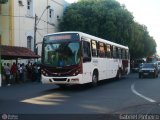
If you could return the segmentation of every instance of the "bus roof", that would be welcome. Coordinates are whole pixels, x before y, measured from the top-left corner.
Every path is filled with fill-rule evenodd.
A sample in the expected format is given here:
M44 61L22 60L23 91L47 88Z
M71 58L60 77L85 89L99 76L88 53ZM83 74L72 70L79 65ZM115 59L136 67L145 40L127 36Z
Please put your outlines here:
M77 33L81 35L79 36L82 36L90 38L94 40L98 40L97 41L106 43L112 45L126 49L128 49L128 47L123 45L118 44L104 39L96 37L92 35L87 34L82 32L76 31L68 31L64 32L58 32L45 35L46 36L52 35L55 34L53 35L58 34L71 33Z

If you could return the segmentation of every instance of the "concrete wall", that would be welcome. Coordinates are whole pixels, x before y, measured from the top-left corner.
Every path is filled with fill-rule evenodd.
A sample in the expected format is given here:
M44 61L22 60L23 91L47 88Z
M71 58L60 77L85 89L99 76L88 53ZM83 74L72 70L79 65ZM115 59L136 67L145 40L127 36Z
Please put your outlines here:
M19 17L14 17L14 30L15 35L14 39L15 39L14 45L19 46L27 47L27 38L28 36L32 36L32 50L34 50L34 29L35 17L35 13L39 19L43 12L44 12L43 17L42 15L41 19L37 25L37 30L36 37L37 35L36 43L42 42L44 34L53 33L58 31L58 21L57 17L58 15L60 19L62 17L64 9L64 1L62 0L33 0L33 13L31 16L27 14L27 0L22 0L24 6L19 5L18 0L14 0L14 15L17 16L21 16ZM49 10L46 10L47 5L50 5L54 12L54 16L52 21L50 23L49 18ZM39 55L41 52L41 48L39 45L39 53L38 51ZM45 10L45 12L43 11Z

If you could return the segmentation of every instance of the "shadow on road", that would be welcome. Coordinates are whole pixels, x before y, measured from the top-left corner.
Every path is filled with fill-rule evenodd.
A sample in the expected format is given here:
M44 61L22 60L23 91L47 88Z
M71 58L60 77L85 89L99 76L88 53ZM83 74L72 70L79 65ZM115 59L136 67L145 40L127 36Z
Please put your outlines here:
M123 78L119 80L114 78L115 79L110 79L99 81L97 86L93 87L91 84L91 83L79 85L72 85L63 87L59 87L58 84L56 88L55 88L43 91L43 94L51 93L56 92L73 92L71 93L75 92L79 92L90 91L94 89L97 90L95 89L100 89L101 87L106 86L110 84L113 84L117 82L120 82L127 79L128 78L124 77Z

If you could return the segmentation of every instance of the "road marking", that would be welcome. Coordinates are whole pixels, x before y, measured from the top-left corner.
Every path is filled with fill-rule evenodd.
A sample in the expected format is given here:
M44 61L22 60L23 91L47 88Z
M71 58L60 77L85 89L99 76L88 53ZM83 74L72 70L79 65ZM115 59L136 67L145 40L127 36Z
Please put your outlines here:
M37 97L26 99L21 101L21 102L26 103L40 105L57 105L62 104L65 100L65 99L69 97L69 96L64 95L59 93L53 93L49 94L43 95Z
M152 99L141 94L135 90L135 84L132 84L131 87L132 92L138 96L150 102L155 103L156 101Z

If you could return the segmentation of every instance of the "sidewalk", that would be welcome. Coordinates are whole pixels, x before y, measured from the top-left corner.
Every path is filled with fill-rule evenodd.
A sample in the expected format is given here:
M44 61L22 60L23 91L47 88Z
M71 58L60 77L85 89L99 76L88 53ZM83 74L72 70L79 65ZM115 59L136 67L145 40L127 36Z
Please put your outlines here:
M25 75L24 80L16 80L18 81L11 79L10 80L10 84L7 84L6 81L7 80L2 80L2 86L0 87L4 87L8 86L7 87L15 85L20 85L28 83L39 83L42 81L38 80L34 80L28 79Z

